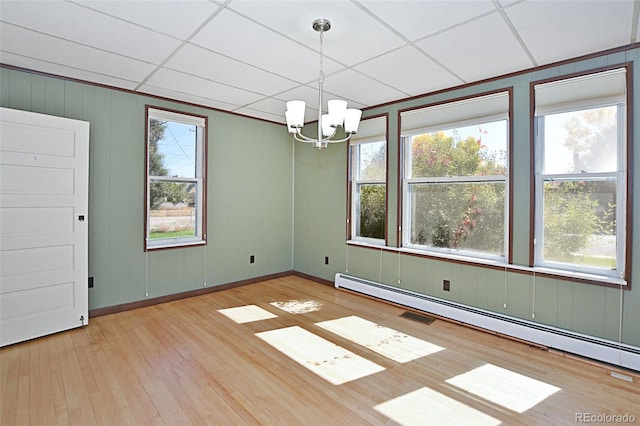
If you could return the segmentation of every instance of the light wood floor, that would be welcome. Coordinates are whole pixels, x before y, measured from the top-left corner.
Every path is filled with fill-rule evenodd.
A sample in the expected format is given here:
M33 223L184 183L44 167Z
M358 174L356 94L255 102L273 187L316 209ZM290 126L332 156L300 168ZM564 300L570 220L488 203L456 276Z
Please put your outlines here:
M137 424L142 425L234 424L321 425L398 424L374 407L424 387L459 405L443 418L431 400L423 400L433 414L416 422L424 425L456 420L460 404L504 424L576 424L576 413L633 415L640 424L640 386L637 377L633 383L611 377L609 369L557 355L500 337L441 320L428 325L398 316L405 310L397 307L292 276L196 297L91 319L89 326L0 349L1 425L103 425ZM296 325L383 367L383 371L339 385L331 384L257 337L255 333ZM487 363L561 389L521 413L446 382ZM401 364L318 327L315 323L354 315L445 348L439 352ZM221 309L254 304L274 314L277 318L238 324L217 311ZM291 300L313 300L321 304L319 311L291 315L269 304Z

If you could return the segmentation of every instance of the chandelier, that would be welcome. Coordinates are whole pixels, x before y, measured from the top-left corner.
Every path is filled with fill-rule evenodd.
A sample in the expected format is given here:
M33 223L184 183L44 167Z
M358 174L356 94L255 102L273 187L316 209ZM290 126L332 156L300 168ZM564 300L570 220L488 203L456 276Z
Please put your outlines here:
M286 103L285 117L288 131L293 134L294 138L301 142L312 143L315 148L322 149L327 147L328 143L346 142L357 131L362 113L361 109L347 109L347 101L336 99L328 101L328 113L324 115L322 110L323 98L323 89L325 78L323 67L323 34L331 28L330 20L320 18L313 21L312 28L320 34L320 72L318 82L318 93L319 103L318 108L317 137L311 138L301 133L304 125L305 109L305 102L300 100L294 100ZM340 127L344 128L345 137L338 139L333 139Z

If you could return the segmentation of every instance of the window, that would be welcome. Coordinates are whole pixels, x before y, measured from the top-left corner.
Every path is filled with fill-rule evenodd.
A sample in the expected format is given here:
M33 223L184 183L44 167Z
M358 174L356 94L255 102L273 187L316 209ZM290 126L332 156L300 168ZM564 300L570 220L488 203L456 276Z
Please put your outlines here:
M206 118L161 109L147 108L147 142L145 200L145 250L206 243L205 192L206 154Z
M535 265L602 276L624 278L626 230L626 74L625 67L613 70L535 85L535 204Z
M352 239L379 244L385 244L386 212L386 148L386 116L368 119L361 122L358 133L350 140L352 185L351 190L351 227L350 231Z
M409 111L401 112L401 132L404 150L403 207L403 246L442 253L454 253L473 257L504 260L507 252L508 200L508 171L509 167L508 140L509 92L505 91Z

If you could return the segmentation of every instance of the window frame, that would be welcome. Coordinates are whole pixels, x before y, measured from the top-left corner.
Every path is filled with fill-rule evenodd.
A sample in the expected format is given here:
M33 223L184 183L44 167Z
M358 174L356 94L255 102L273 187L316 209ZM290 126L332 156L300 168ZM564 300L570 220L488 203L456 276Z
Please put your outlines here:
M632 205L632 159L631 142L633 135L631 123L633 111L632 104L632 72L630 65L626 63L539 81L530 82L531 104L531 189L532 211L530 221L531 225L530 266L535 269L592 283L630 287L631 279ZM603 268L543 260L544 238L544 184L551 181L566 182L586 181L602 182L614 179L616 183L616 258L617 268L610 272ZM544 173L544 157L545 117L552 114L583 111L616 105L617 127L617 170L612 172L554 173ZM569 102L564 106L546 113L536 114L536 87L548 83L567 81L596 75L621 69L625 70L625 86L624 103L603 98L601 102L578 100Z
M348 188L347 242L353 242L376 246L386 246L388 242L388 180L389 162L388 125L388 113L365 118L360 122L359 133L348 142ZM383 185L385 189L385 198L384 237L380 239L368 237L359 236L357 231L359 223L359 187L365 185ZM360 147L365 144L383 142L385 151L385 169L384 178L379 180L371 179L360 179L361 172L360 167ZM383 129L378 129L378 120L384 120ZM366 123L372 123L368 129Z
M511 198L513 177L512 142L513 124L511 119L513 89L509 87L489 92L480 93L465 97L451 99L436 103L399 111L400 157L401 165L399 169L400 176L401 202L401 223L399 239L399 246L429 255L451 257L472 261L510 264L512 260L512 209ZM503 255L498 255L477 251L452 248L443 248L411 243L411 218L412 186L424 184L483 184L492 182L504 182L504 202ZM412 137L433 132L452 130L456 128L494 122L506 120L506 174L491 176L455 176L421 177L415 178L411 176L412 152ZM450 106L454 108L456 103L462 104L471 103L502 94L507 97L507 110L497 114L493 112L474 117L464 117L460 119L445 120L440 124L430 123L422 128L406 131L402 129L402 115L406 113L440 107Z
M207 136L208 120L207 116L147 105L145 109L145 170L144 205L144 250L147 251L207 245L207 216L206 211L207 201ZM150 123L152 119L158 119L196 126L195 169L194 177L177 177L149 175L149 147ZM150 220L151 212L150 189L153 183L164 183L191 183L195 185L195 214L196 218L195 235L187 237L152 239L149 237L150 231Z

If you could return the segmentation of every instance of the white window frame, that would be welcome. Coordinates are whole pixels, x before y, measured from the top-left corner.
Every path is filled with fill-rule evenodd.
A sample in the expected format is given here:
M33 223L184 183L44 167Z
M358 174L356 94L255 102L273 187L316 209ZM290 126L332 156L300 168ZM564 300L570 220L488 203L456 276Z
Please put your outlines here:
M403 168L402 191L403 197L402 234L402 247L448 256L452 255L504 263L508 262L510 213L509 204L510 195L509 191L510 149L509 101L510 91L499 92L462 99L401 113L401 142L403 149ZM411 229L412 195L413 187L422 184L481 184L490 182L504 183L504 226L503 255L461 249L443 248L411 243L412 227ZM507 143L506 149L507 171L506 175L482 176L450 176L414 178L411 174L412 156L412 138L419 135L474 125L479 125L506 120L505 127Z
M206 133L207 121L206 117L185 113L150 107L147 107L147 131L145 173L146 178L145 187L145 250L173 248L206 244L206 142ZM173 122L196 127L195 168L195 174L193 178L161 176L155 176L149 175L149 145L150 123L152 119ZM163 182L188 183L195 184L195 235L188 237L150 239L150 222L151 207L150 192L151 184Z
M545 84L558 86L560 91L557 98L563 102L545 99L540 106L536 96L536 106L534 114L534 127L535 173L534 190L535 208L534 267L561 271L569 275L574 274L580 277L590 277L620 280L619 284L626 285L625 279L627 232L626 225L627 201L627 136L626 77L622 77L624 87L611 88L611 77L626 72L624 67L571 78L560 79ZM543 256L544 242L544 183L553 181L566 182L585 181L595 182L616 181L616 269L610 270L581 265L545 260ZM545 116L559 113L581 111L610 106L617 106L617 170L610 172L597 172L581 171L581 173L544 173L544 160ZM534 90L545 87L543 83L534 86ZM603 88L596 87L600 77ZM571 90L575 95L562 94Z
M359 127L358 133L351 138L350 143L350 156L351 162L349 166L351 175L351 208L349 220L350 224L350 240L375 245L386 245L386 228L388 212L386 202L387 197L385 196L385 227L384 231L385 235L381 239L361 236L358 233L360 222L360 188L365 185L381 185L385 187L385 195L388 190L387 183L387 178L388 168L386 163L388 155L387 148L386 131L387 123L386 116L381 116L362 120ZM380 179L362 179L360 167L361 164L360 159L361 147L366 144L384 142L385 150L385 170L384 177Z

